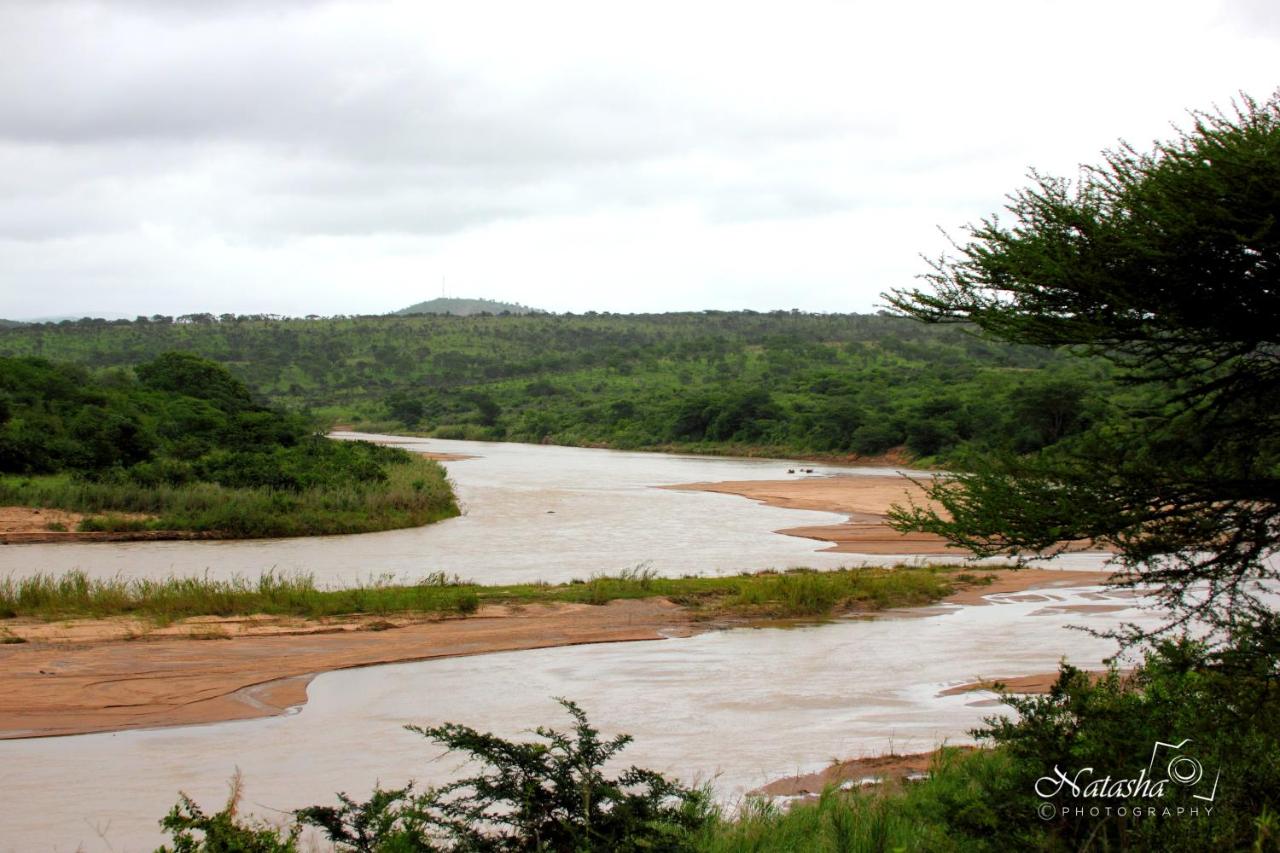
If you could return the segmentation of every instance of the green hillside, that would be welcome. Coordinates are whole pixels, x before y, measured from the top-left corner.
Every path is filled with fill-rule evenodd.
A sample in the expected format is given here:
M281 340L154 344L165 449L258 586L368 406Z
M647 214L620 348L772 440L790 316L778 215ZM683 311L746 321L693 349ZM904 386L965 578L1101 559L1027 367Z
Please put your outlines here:
M39 324L0 331L0 355L37 355L99 368L130 366L170 350L189 351L220 362L270 403L359 427L416 432L444 437L713 452L873 456L903 445L915 458L957 461L967 450L1006 446L1028 452L1078 432L1095 420L1115 392L1102 365L1035 348L991 343L955 327L930 326L892 316L738 312L705 312L646 315L414 315L296 320L249 317L154 318L130 322Z
M519 304L481 298L470 299L464 298L441 297L415 304L395 312L396 315L433 314L445 314L459 316L469 316L479 314L520 314L542 313L535 309Z

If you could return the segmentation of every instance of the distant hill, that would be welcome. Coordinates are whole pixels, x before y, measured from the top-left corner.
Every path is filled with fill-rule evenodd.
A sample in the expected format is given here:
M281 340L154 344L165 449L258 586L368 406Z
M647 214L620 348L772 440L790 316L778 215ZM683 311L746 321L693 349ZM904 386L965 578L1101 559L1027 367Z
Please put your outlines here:
M498 314L505 312L512 314L521 314L546 313L536 309L518 304L480 298L473 299L461 298L447 298L441 297L418 303L394 312L397 315L432 314L447 314L465 316L485 313Z
M46 323L56 323L68 321L73 322L84 320L103 320L107 321L130 320L131 316L116 312L91 311L83 313L19 318L21 319L0 321L3 325L20 325Z
M24 325L24 323L20 321L9 320L5 319L0 319L0 328L12 328Z

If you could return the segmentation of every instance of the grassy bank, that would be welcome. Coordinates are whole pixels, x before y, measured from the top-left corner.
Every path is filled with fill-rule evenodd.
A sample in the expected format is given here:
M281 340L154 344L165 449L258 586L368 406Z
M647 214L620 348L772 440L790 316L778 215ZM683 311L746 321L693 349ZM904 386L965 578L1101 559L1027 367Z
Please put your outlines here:
M1011 774L1009 756L1001 750L943 749L936 753L927 779L912 785L892 782L865 792L845 791L829 786L817 800L787 809L768 799L749 799L737 814L716 816L691 847L703 853L746 853L750 851L934 851L989 849L971 839L956 839L951 813L961 813L978 823L990 819L992 810L985 798Z
M452 580L438 574L410 586L379 579L353 588L323 589L310 576L267 573L256 580L195 578L141 579L91 579L82 572L0 579L0 618L29 617L50 620L80 617L136 616L166 620L205 615L228 616L262 614L319 618L343 615L409 613L471 613L484 603L509 604L572 602L601 605L614 600L663 596L706 616L733 615L782 618L826 615L838 612L921 605L935 601L961 586L985 580L952 567L850 569L826 572L795 570L784 573L767 572L726 577L660 578L641 570L558 585L534 584L486 586Z
M87 514L79 529L83 531L123 531L146 530L210 532L229 538L278 537L357 533L418 526L458 515L458 509L442 467L437 462L408 456L403 461L386 465L385 483L321 485L295 490L258 486L231 487L209 482L146 485L134 482L98 482L64 474L0 477L0 504L61 509Z

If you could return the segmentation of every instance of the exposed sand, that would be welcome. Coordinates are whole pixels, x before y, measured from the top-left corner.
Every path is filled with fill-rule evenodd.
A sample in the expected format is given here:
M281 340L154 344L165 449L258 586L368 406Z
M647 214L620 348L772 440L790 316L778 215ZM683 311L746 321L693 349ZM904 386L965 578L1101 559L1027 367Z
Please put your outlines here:
M969 573L979 577L994 577L990 583L965 587L942 600L947 603L974 606L991 604L985 597L996 594L1007 594L1035 590L1103 585L1112 577L1112 572L1029 568L995 570L979 567Z
M139 513L117 512L89 514L57 509L7 506L0 508L0 544L63 542L162 540L215 538L209 534L186 531L101 531L81 532L76 529L80 522L91 515L108 515L112 517L139 520L148 520L155 517Z
M893 504L907 505L911 499L920 504L928 504L921 487L903 476L858 476L811 477L774 481L732 481L683 484L665 487L680 490L697 490L739 495L777 507L844 513L850 518L844 524L799 527L782 529L778 533L830 542L833 546L824 550L835 552L890 555L951 554L961 555L968 552L951 547L940 537L930 534L896 532L888 525L887 514Z
M834 762L821 771L778 779L750 792L754 796L794 798L804 800L817 797L827 786L852 787L894 781L900 781L928 773L935 757L935 752L902 755L881 755Z
M949 696L982 691L994 691L998 683L1002 685L1012 694L1041 694L1048 693L1052 685L1058 680L1058 671L1000 678L988 678L948 688L939 692L937 696ZM1102 671L1085 671L1092 681L1096 681L1106 674Z
M49 531L58 527L73 530L84 518L84 514L62 510L11 506L0 507L0 534L38 532Z
M473 454L454 453L442 452L420 451L415 451L415 453L425 458L437 461L461 461L480 457Z
M837 475L824 477L801 477L791 480L706 482L665 486L670 489L706 491L738 495L778 507L845 513L849 520L842 524L794 527L775 531L781 534L813 539L833 543L824 551L875 555L968 555L967 551L950 545L941 537L926 533L900 533L888 525L888 512L893 505L907 506L913 503L920 506L937 508L937 504L926 497L922 487L928 485L927 478L913 479L900 475ZM1070 543L1069 551L1094 550L1091 542Z
M273 715L305 702L305 687L314 674L335 669L502 651L593 643L659 639L698 630L685 610L663 599L617 601L605 606L567 604L488 608L476 616L410 624L389 630L368 630L369 619L305 633L271 633L267 625L241 632L233 620L203 620L206 641L177 636L127 641L91 638L101 625L86 627L79 642L34 642L0 646L0 738L44 736L223 721Z
M273 617L200 617L159 627L140 619L87 619L58 622L18 619L0 621L2 632L27 642L0 645L0 739L216 722L277 714L306 702L306 686L315 674L336 669L503 651L691 635L710 626L663 598L615 601L605 606L570 604L484 607L477 616L437 619L402 615L354 617L321 621ZM1038 588L1100 583L1106 573L1039 570L979 572L995 576L993 583L965 588L944 600L953 604L982 605L985 595ZM937 608L887 611L885 616L927 616Z

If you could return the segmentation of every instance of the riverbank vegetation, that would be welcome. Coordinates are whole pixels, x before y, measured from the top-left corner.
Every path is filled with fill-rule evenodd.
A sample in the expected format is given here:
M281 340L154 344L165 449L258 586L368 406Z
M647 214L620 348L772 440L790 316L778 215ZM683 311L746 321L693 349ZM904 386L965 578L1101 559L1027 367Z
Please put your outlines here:
M0 579L0 618L24 617L51 620L91 617L132 616L166 621L197 616L286 615L314 619L359 614L469 614L484 604L584 603L598 605L621 599L664 597L709 618L723 616L773 618L826 616L838 613L923 605L938 600L959 588L984 584L991 576L946 566L826 571L794 570L780 573L770 571L722 577L662 578L642 569L562 584L479 585L437 574L412 584L398 584L384 577L351 587L325 589L317 587L310 576L267 573L253 581L241 578L226 580L194 577L154 580L131 578L94 579L79 571Z
M317 434L310 420L256 403L246 386L218 364L186 353L166 353L133 369L92 373L83 367L36 358L0 358L0 504L61 509L85 514L81 531L187 531L227 537L290 536L361 532L419 525L458 514L452 493L440 465L405 452L362 442L336 442Z
M744 312L706 312L651 315L396 316L299 319L198 315L30 325L0 330L0 353L58 358L95 368L130 367L169 350L189 351L217 361L274 405L367 430L407 432L446 438L785 456L873 457L900 447L917 459L961 464L967 454L998 446L1024 452L1056 444L1101 418L1117 393L1105 361L1075 361L1043 348L992 343L955 328L933 328L894 316Z

